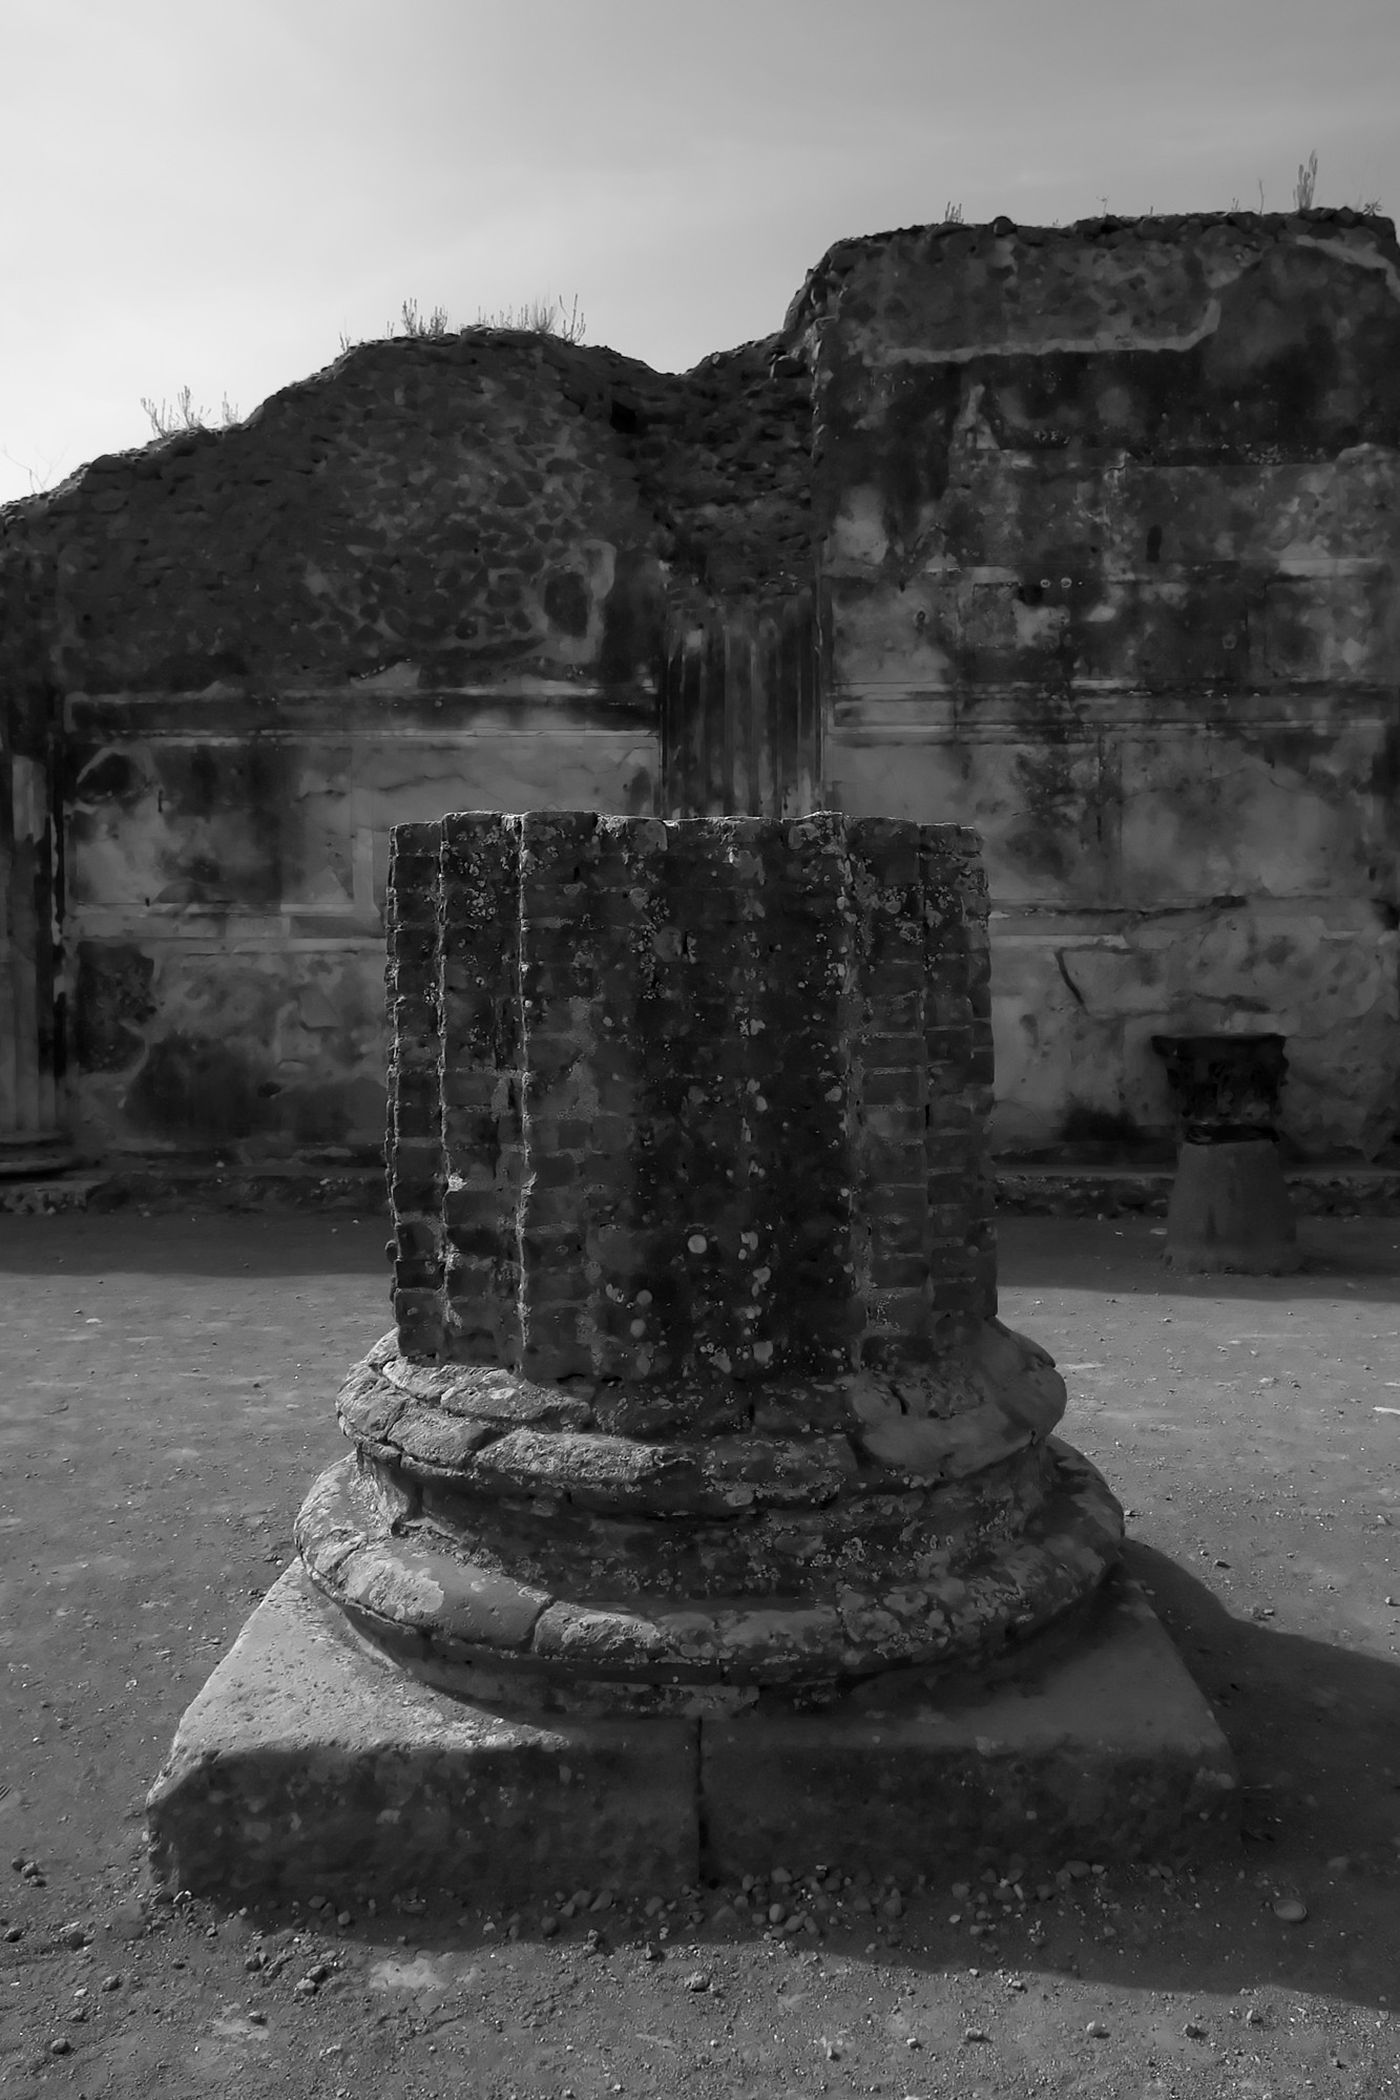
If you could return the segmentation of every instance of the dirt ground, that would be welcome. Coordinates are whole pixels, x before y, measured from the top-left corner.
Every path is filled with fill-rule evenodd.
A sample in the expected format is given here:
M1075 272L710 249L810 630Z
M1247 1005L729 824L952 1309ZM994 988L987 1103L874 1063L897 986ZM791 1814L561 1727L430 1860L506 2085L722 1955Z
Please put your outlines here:
M1304 1220L1308 1269L1299 1278L1186 1281L1165 1273L1151 1222L1010 1219L1002 1233L1003 1316L1056 1353L1072 1393L1064 1431L1102 1467L1130 1509L1131 1557L1235 1746L1244 1779L1244 1833L1190 1871L1162 1873L1111 1858L1068 1863L1053 1880L949 1885L934 1863L912 1861L903 1889L804 1885L815 1867L794 1831L789 1887L653 1891L648 1904L606 1904L606 1890L513 1919L473 1912L469 1889L447 1910L261 1916L153 1901L143 1876L142 1800L184 1707L286 1558L301 1491L339 1446L330 1401L342 1371L388 1325L382 1224L377 1218L81 1215L0 1219L0 2091L162 2099L227 2089L242 2096L595 2100L595 2096L882 2094L900 2096L1106 2095L1115 2100L1271 2100L1400 2094L1400 1220Z

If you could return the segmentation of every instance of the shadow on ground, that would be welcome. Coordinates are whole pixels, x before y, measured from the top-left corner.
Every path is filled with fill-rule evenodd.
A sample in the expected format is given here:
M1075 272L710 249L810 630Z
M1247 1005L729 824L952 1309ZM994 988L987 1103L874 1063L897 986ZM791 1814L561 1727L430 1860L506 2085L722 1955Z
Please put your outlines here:
M304 1274L373 1275L382 1281L387 1308L391 1270L384 1250L389 1222L360 1213L339 1217L310 1214L200 1213L143 1217L133 1211L106 1215L74 1213L29 1217L0 1215L0 1275L138 1276L160 1278L199 1276L246 1280L287 1278Z
M934 1886L911 1897L901 1924L871 1943L872 1917L837 1913L823 1943L828 1956L876 1957L889 1976L1020 1975L1186 1998L1284 1990L1383 2011L1399 1996L1394 1948L1397 1807L1400 1773L1385 1761L1397 1749L1393 1723L1400 1710L1400 1665L1236 1617L1189 1571L1151 1547L1131 1543L1126 1564L1146 1589L1230 1739L1242 1771L1239 1833L1211 1834L1171 1872L1108 1857L1024 1904L971 1881L971 1891ZM441 1899L395 1907L347 1926L348 1940L382 1947L388 1917L410 1925L413 1946L429 1958L500 1945L510 1912L487 1923L446 1917ZM678 1952L653 1938L661 1920L611 1909L567 1921L551 1948L596 1941L598 1953L650 1939L656 1961ZM705 1919L668 1926L671 1937L716 1956L754 1941L753 1927L715 1926L713 1914L737 1889L711 1883L698 1899ZM522 1942L538 1942L546 1904L515 1913ZM286 1911L254 1904L250 1912L269 1933L286 1924ZM1303 1899L1308 1915L1296 1923L1277 1916L1274 1905L1291 1897ZM799 1882L811 1868L795 1831L791 1866ZM789 1896L787 1888L767 1887L759 1897Z
M1097 1290L1104 1287L1105 1272L1112 1272L1114 1289L1143 1295L1224 1304L1257 1301L1300 1303L1331 1301L1340 1287L1348 1294L1384 1302L1400 1302L1400 1219L1302 1217L1297 1223L1304 1266L1287 1276L1193 1275L1168 1268L1163 1257L1164 1228L1141 1219L1055 1221L1010 1215L996 1220L1003 1275L1013 1270L1017 1286L1029 1289Z

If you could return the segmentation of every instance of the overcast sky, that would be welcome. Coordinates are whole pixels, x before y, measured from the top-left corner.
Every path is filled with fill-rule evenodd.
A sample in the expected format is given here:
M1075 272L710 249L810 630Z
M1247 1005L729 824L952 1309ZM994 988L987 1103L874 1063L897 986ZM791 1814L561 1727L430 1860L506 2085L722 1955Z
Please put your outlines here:
M93 455L147 439L141 396L250 410L271 391L332 361L341 337L379 334L405 298L445 307L458 325L522 300L577 295L591 339L671 369L776 326L805 272L837 237L942 217L949 201L973 218L1047 222L1095 213L1240 207L1287 207L1301 159L1319 153L1318 203L1400 205L1400 0L687 0L84 0L0 0L0 501L54 483Z

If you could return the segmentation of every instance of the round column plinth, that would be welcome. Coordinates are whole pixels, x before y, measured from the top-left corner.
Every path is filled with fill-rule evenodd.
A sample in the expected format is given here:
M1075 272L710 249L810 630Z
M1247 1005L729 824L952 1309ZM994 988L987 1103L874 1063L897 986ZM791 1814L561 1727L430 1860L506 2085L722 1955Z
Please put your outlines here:
M1048 1437L1064 1406L1064 1388L1044 1350L992 1321L967 1346L932 1369L752 1384L699 1381L658 1394L639 1384L540 1383L496 1367L428 1365L404 1359L391 1335L354 1371L341 1396L341 1422L359 1450L316 1482L298 1519L297 1542L313 1580L359 1627L429 1682L484 1702L561 1711L726 1713L754 1704L761 1689L806 1706L835 1697L857 1680L895 1668L954 1668L993 1653L1073 1608L1096 1588L1121 1550L1121 1509L1087 1461Z

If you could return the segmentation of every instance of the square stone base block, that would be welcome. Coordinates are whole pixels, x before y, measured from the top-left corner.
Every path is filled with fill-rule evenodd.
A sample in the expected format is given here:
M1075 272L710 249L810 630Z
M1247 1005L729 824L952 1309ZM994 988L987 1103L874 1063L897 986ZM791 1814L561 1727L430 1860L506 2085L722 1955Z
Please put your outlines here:
M857 1864L900 1877L1023 1860L1032 1877L1076 1857L1092 1861L1179 1855L1197 1844L1209 1829L1237 1824L1237 1772L1227 1741L1139 1586L1119 1574L1083 1619L1022 1652L1021 1667L982 1687L938 1688L938 1704L916 1674L875 1681L817 1718L773 1712L702 1728L701 1771L706 1869L720 1879L774 1865Z
M148 1803L154 1867L166 1886L242 1899L450 1893L464 1903L523 1903L578 1884L648 1891L787 1865L794 1873L820 1863L908 1876L1022 1856L1030 1873L1076 1856L1104 1859L1174 1851L1233 1814L1235 1768L1222 1734L1140 1591L1117 1580L1072 1643L1027 1652L1025 1674L958 1695L914 1675L880 1683L819 1714L761 1710L727 1722L665 1718L508 1718L424 1688L360 1642L294 1566L277 1582L186 1714Z
M570 1720L561 1726L509 1719L422 1686L355 1636L338 1610L322 1601L297 1562L277 1581L185 1714L147 1805L155 1873L170 1888L241 1897L455 1892L464 1903L540 1895L609 1879L620 1888L694 1883L698 1873L697 1730L687 1720Z

